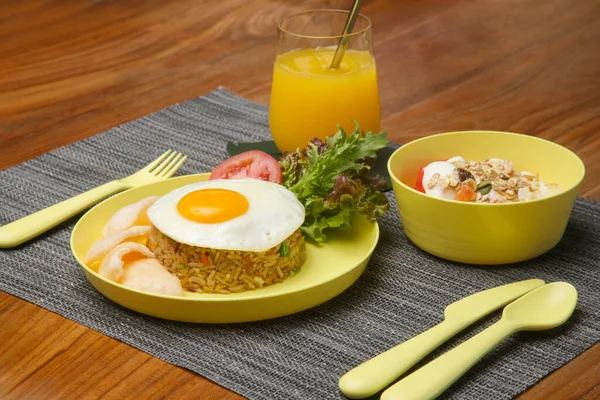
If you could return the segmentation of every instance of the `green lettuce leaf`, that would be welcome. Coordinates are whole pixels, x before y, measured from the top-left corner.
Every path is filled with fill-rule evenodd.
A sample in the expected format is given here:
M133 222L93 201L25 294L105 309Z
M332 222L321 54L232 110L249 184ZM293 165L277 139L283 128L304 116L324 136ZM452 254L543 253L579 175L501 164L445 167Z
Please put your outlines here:
M304 234L318 242L324 242L327 238L326 230L330 228L350 229L352 220L356 213L362 214L372 221L383 215L389 207L387 199L381 191L387 186L386 181L380 176L367 176L368 171L373 167L377 151L387 146L386 132L378 134L361 132L357 125L355 131L348 134L341 128L324 142L316 138L304 149L286 153L279 160L283 174L283 184L303 203L306 213L305 221L301 229Z

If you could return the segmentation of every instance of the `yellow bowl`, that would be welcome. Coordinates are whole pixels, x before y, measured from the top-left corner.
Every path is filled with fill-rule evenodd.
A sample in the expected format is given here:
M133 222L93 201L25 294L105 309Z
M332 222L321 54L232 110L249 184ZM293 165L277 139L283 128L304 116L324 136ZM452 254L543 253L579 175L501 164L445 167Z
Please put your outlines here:
M198 174L172 178L166 181L135 188L111 197L92 208L78 222L71 233L71 249L88 281L103 295L126 308L148 315L177 321L211 323L228 323L254 321L284 316L316 306L338 295L352 284L362 274L379 238L379 228L377 224L368 222L365 218L356 217L352 231L333 233L325 244L319 246L307 242L307 260L298 274L280 283L256 290L229 294L202 294L185 292L183 297L159 295L135 290L105 278L87 266L83 261L83 257L93 243L101 237L102 228L111 216L120 208L152 195L163 195L179 187L208 179L209 174Z
M531 136L503 132L485 131L466 131L433 135L405 144L393 153L388 162L388 168L404 229L410 240L421 249L436 256L449 260L473 264L504 264L518 262L533 258L547 252L558 243L564 232L585 172L583 162L572 152L557 144ZM414 186L419 170L433 161L446 159L458 155L469 160L480 160L488 158L501 158L513 161L516 169L538 173L541 180L558 184L561 190L559 194L546 198L529 202L494 204L469 203L433 198L415 190Z

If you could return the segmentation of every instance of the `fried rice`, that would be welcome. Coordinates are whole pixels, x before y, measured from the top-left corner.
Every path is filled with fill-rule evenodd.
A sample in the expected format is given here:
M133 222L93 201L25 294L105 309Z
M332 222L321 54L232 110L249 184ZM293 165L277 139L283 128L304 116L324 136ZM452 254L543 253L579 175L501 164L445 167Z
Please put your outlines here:
M300 230L296 231L280 244L264 252L259 252L224 250L192 246L177 242L162 233L153 226L146 245L156 256L158 260L169 272L178 277L184 290L192 292L205 293L220 293L225 294L265 287L282 281L298 272L300 268L306 259L306 250L304 240Z

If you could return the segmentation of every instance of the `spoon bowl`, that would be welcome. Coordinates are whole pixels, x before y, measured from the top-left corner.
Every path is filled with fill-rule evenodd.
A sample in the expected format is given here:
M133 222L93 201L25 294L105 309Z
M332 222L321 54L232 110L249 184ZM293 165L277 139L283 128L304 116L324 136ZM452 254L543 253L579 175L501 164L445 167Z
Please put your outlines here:
M503 319L517 326L519 330L541 330L550 329L562 325L572 314L575 308L577 301L577 291L571 284L564 282L555 282L543 286L525 295L516 301L508 305L503 312Z

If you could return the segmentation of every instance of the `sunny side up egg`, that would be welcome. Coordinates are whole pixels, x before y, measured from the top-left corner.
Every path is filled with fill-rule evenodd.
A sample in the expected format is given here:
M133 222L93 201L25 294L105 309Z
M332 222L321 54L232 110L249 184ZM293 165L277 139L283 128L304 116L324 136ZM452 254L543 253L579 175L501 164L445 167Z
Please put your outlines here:
M294 194L281 185L256 179L240 179L238 180L211 180L188 185L175 190L159 198L147 211L148 218L159 231L177 242L193 246L224 250L263 252L281 243L299 228L304 222L305 210Z

